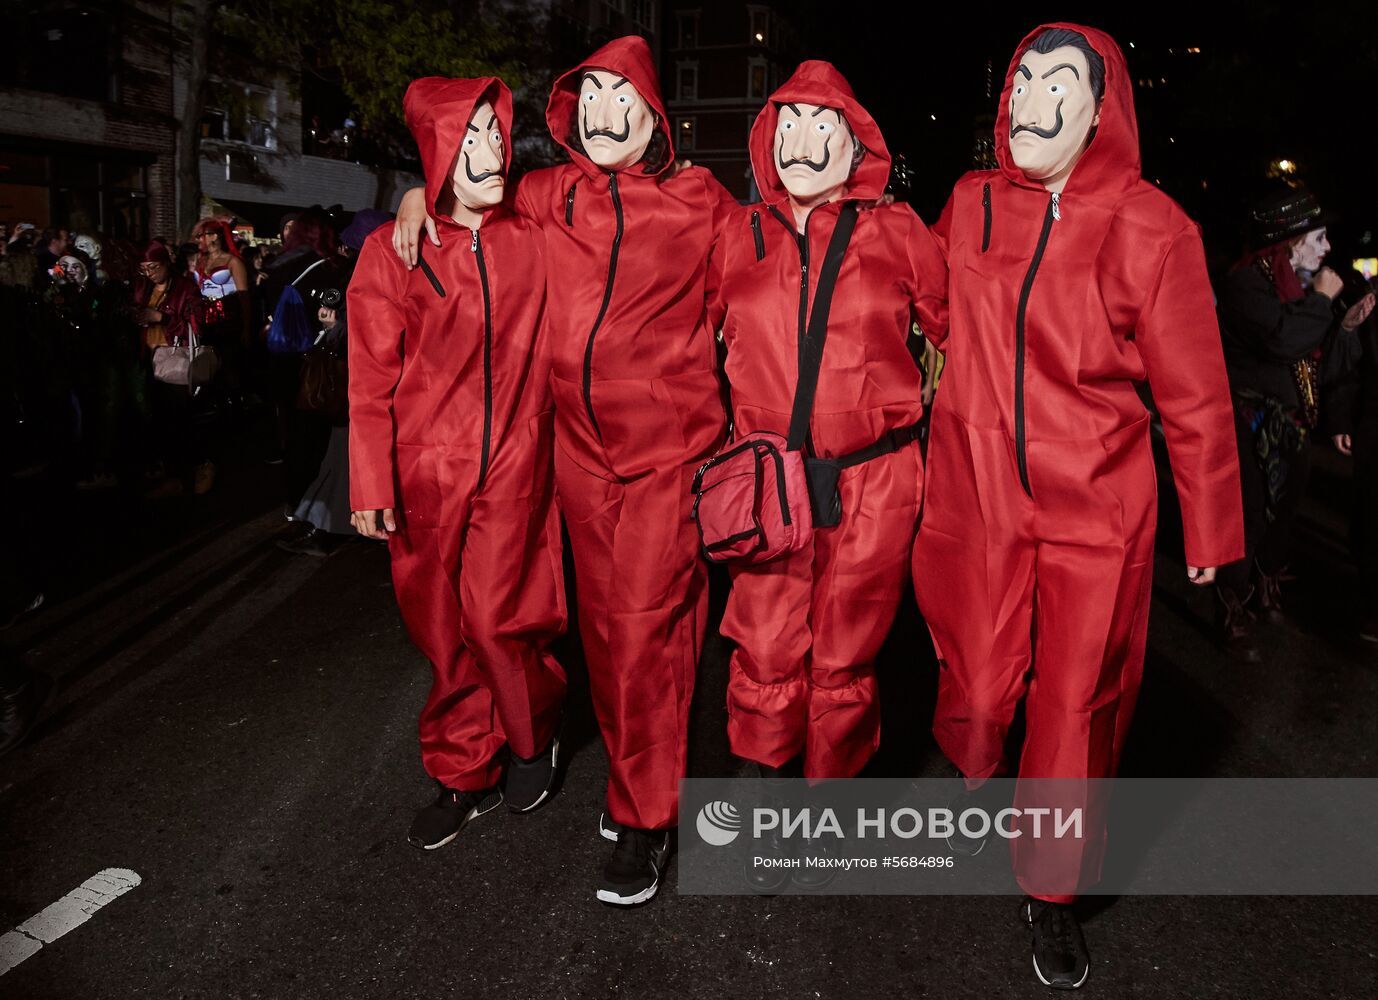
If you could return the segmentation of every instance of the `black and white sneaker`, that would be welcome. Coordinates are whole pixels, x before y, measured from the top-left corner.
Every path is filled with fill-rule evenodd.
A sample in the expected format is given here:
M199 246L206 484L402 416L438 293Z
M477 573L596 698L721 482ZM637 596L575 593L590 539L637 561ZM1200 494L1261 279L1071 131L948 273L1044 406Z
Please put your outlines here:
M1070 906L1029 898L1021 902L1021 917L1028 925L1032 933L1033 965L1039 981L1048 987L1067 990L1080 988L1089 976L1089 956L1079 924Z
M1002 806L1008 805L1008 801L1002 801L1000 789L995 781L988 780L975 789L962 789L948 802L948 808L952 811L954 822L968 809L980 809L993 816ZM988 833L979 837L972 837L962 832L960 826L956 826L952 834L945 839L948 847L955 854L970 857L980 854L988 841Z
M503 801L503 794L496 786L476 791L461 791L442 786L435 802L421 809L415 816L408 835L408 842L417 848L433 850L448 844L473 820L497 808Z
M605 869L597 897L602 902L622 906L634 906L648 901L656 894L671 851L671 839L669 830L653 831L624 826L612 856Z
M602 838L611 842L616 843L619 839L624 828L622 825L611 818L606 811L600 813L599 828L599 833Z
M512 753L505 776L504 793L509 810L516 813L524 813L537 809L550 795L555 782L558 762L559 740L555 737L544 751L529 760Z

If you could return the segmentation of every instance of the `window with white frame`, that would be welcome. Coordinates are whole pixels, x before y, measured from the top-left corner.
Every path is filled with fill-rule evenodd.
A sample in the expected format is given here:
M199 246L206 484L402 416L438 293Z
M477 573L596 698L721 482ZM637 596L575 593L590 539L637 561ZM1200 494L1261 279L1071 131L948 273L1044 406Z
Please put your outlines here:
M766 60L760 57L753 57L748 60L748 70L747 91L748 97L755 99L764 99L768 92L768 68Z
M681 61L677 62L676 87L676 96L678 100L697 100L698 61L693 61Z
M770 37L769 11L766 7L754 6L747 7L749 18L749 40L755 44L764 45L769 43Z

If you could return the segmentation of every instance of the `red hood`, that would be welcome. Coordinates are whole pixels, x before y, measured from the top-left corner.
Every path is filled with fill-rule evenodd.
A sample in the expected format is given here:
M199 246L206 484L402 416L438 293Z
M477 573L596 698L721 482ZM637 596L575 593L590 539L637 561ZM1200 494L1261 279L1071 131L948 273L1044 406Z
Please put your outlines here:
M848 82L832 64L817 59L802 62L791 77L772 94L754 122L750 136L751 161L757 185L765 202L775 204L784 201L787 196L774 162L774 136L778 125L778 106L789 103L806 103L840 109L854 134L866 149L866 156L848 182L845 195L847 199L873 201L881 197L889 180L891 158L880 131L874 120L857 101Z
M417 144L424 172L427 206L432 212L439 196L447 183L466 128L475 108L486 99L495 109L503 142L505 174L510 167L511 149L512 96L508 87L496 77L466 78L425 77L413 81L405 93L404 108L407 124Z
M607 172L592 161L581 151L571 147L569 142L579 95L582 75L589 70L602 70L618 74L628 79L659 117L658 129L670 144L670 157L658 173L663 172L673 161L673 141L650 48L643 37L632 35L612 40L555 81L547 107L546 118L552 138L563 147L586 174L594 178Z
M1075 24L1057 22L1042 25L1027 35L1016 49L1007 73L998 108L995 129L997 158L1003 174L1015 184L1041 188L1041 184L1028 178L1014 163L1009 149L1010 103L1014 75L1023 54L1037 35L1050 28L1066 28L1082 34L1105 62L1105 82L1099 124L1094 137L1069 177L1064 193L1117 195L1130 188L1141 179L1140 153L1131 82L1124 57L1118 46L1105 32Z

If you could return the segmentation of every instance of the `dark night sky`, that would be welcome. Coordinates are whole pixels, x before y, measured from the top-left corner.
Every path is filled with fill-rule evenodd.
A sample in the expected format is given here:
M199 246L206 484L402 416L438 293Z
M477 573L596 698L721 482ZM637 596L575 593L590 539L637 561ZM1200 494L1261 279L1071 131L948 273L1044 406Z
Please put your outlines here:
M1367 145L1378 69L1371 3L1341 2L1288 6L1267 0L1246 5L1061 3L969 4L913 29L899 29L892 20L893 4L852 0L843 5L808 0L791 13L805 38L805 56L832 60L851 81L860 99L880 122L892 152L903 152L916 171L913 201L923 218L935 218L955 178L970 165L976 115L992 114L1014 46L1034 25L1055 19L1090 24L1108 31L1125 51L1132 75L1168 80L1151 92L1135 87L1146 178L1156 180L1206 226L1207 239L1221 256L1232 254L1245 198L1264 183L1268 162L1285 156L1299 163L1300 175L1341 218L1331 235L1354 244L1376 223L1370 163L1354 154ZM986 60L993 66L993 97L985 99Z

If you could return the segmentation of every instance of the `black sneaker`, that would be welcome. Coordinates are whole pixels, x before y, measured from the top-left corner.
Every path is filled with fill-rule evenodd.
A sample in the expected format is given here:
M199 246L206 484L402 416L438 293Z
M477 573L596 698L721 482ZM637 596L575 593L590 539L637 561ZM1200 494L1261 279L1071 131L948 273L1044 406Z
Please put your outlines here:
M408 836L408 842L421 849L434 850L447 844L455 838L470 821L491 811L503 802L502 792L496 786L478 791L460 791L442 786L436 801L419 811L413 821Z
M1079 924L1070 906L1029 898L1021 902L1021 917L1030 927L1032 934L1033 962L1037 977L1044 985L1056 989L1076 989L1084 984L1089 974L1089 956Z
M622 825L611 818L606 811L600 813L599 830L599 834L604 839L616 843L619 839L624 828Z
M670 832L624 827L612 856L605 869L597 897L602 902L622 906L633 906L649 901L656 894L671 851Z
M558 760L559 740L555 737L545 751L528 760L512 753L505 776L504 793L509 810L518 813L533 811L548 798L555 782Z

